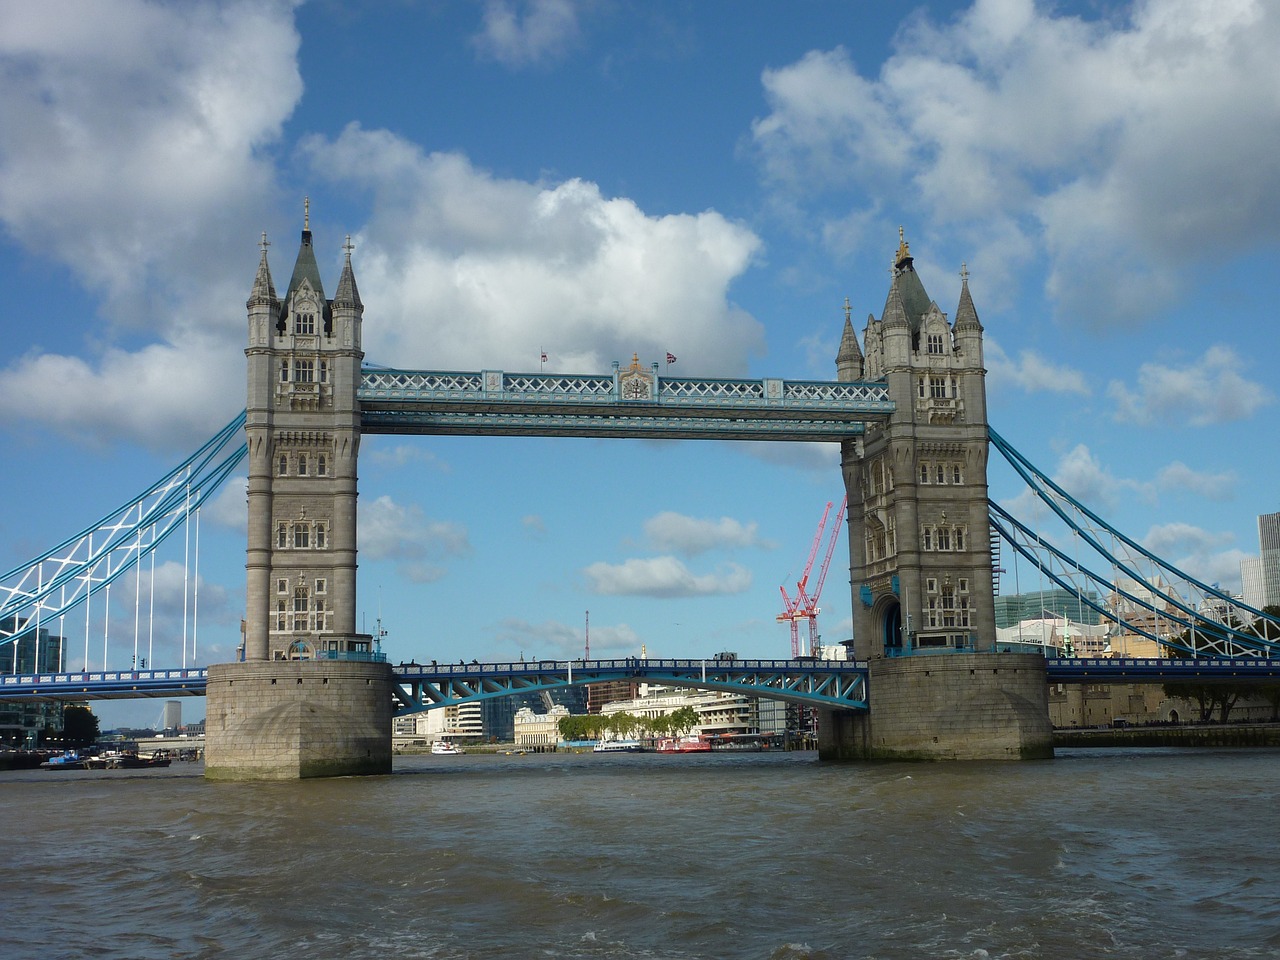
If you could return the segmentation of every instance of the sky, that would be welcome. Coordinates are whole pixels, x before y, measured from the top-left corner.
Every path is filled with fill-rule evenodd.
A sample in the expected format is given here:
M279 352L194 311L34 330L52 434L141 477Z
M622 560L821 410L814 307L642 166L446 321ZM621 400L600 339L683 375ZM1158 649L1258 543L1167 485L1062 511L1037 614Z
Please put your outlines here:
M9 457L0 478L0 564L10 570L112 511L188 455L244 407L245 307L266 231L276 286L288 282L307 198L326 293L333 295L348 234L363 302L366 363L412 369L537 371L587 373L676 355L671 375L831 380L848 297L856 329L882 310L901 227L929 296L954 316L963 264L985 333L989 422L1007 441L1117 528L1205 581L1239 590L1241 557L1258 553L1256 515L1277 510L1275 269L1280 240L1280 7L1260 0L873 2L678 0L456 0L42 3L0 0L0 326L9 349L0 365L0 428ZM588 631L592 656L789 656L779 588L799 578L826 505L843 495L833 444L368 436L360 455L360 627L381 631L390 660L582 656ZM155 666L231 659L244 606L244 478L201 511L199 580L184 573L181 550L158 561L154 619L143 626ZM838 538L818 625L826 644L849 637L848 545ZM111 634L108 668L127 667L135 633L132 605L116 603L110 622L66 623L67 636ZM157 703L103 704L104 723L155 723ZM993 461L991 497L1018 504L1022 488ZM69 643L68 666L103 667L100 645ZM198 620L182 624L184 583L198 582Z

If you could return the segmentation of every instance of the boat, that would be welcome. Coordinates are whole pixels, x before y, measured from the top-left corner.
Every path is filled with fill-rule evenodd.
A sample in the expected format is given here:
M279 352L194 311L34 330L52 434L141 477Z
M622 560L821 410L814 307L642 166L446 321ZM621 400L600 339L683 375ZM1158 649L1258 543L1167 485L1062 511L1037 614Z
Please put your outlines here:
M40 769L55 770L82 770L89 769L89 757L85 756L74 750L68 750L61 754L52 756L40 764Z
M167 753L158 751L154 753L149 757L144 757L134 752L126 751L104 755L101 759L105 760L105 768L110 769L142 769L162 767L169 767L171 760Z
M656 750L660 753L680 753L711 752L711 742L697 736L684 736L677 738L665 738L659 741Z
M459 746L449 741L439 740L432 743L430 752L434 755L464 755L465 751Z
M645 748L637 739L615 739L601 741L595 744L592 749L595 753L626 752L643 752Z

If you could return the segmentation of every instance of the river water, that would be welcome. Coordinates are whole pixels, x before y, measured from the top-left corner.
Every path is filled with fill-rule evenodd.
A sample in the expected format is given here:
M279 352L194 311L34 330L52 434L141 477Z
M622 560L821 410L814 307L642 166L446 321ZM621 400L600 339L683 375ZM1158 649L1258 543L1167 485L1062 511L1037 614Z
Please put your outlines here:
M6 863L0 874L0 958L432 958L609 958L615 960L862 958L1280 958L1280 845L1275 830L1280 751L1182 751L1063 750L1054 762L826 765L810 754L554 755L397 758L393 776L263 784L205 783L198 765L177 763L164 771L0 773Z

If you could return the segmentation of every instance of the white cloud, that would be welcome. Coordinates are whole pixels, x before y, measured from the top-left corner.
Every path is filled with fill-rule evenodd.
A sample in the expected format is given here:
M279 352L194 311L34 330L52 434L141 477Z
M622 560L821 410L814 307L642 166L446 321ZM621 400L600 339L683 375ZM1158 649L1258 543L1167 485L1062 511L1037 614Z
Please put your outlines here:
M658 550L669 550L686 555L697 555L716 548L755 547L771 548L776 545L758 536L758 525L754 522L744 524L730 517L723 517L717 520L701 519L667 511L647 519L644 525L645 533L651 545Z
M246 476L235 476L225 481L222 487L203 507L203 514L218 525L247 534L247 491L248 481Z
M1190 493L1195 496L1214 501L1226 501L1232 499L1239 478L1234 472L1208 473L1197 471L1179 461L1174 461L1159 472L1156 482L1161 489Z
M1222 549L1234 541L1234 535L1230 533L1213 533L1184 522L1173 522L1152 527L1141 540L1144 546L1154 554L1161 557L1180 556L1172 565L1205 583L1219 584L1229 591L1239 591L1241 581L1240 562L1247 554L1236 548Z
M359 515L358 545L362 559L395 561L402 575L414 582L425 583L440 579L448 573L442 561L467 555L471 550L467 530L463 525L451 522L429 520L417 504L402 505L385 495L361 504Z
M482 364L514 371L537 369L540 352L545 349L559 372L603 372L612 361L628 362L636 349L645 364L674 352L689 375L741 375L763 346L762 325L728 301L728 287L751 263L761 241L747 228L710 211L694 215L647 216L631 200L604 198L594 184L575 179L551 186L494 178L456 154L428 154L386 130L366 131L353 123L334 141L310 137L303 148L321 175L373 189L375 214L357 239L356 269L368 315L379 318L365 330L365 350L372 361L426 369L467 369Z
M0 225L30 252L59 261L102 302L111 326L84 327L95 354L89 360L38 350L15 359L0 374L0 406L7 420L26 419L80 438L107 441L125 437L153 446L207 436L243 403L242 314L223 307L243 301L246 285L243 240L257 232L274 190L274 166L263 150L275 142L303 91L295 56L300 42L287 0L176 5L120 0L111 4L4 4L0 15ZM158 342L126 350L111 343L116 331L149 330ZM56 325L62 318L34 317L32 323Z
M984 341L984 356L988 369L990 382L993 387L1014 386L1028 393L1042 392L1067 393L1087 396L1090 392L1083 373L1066 366L1053 363L1032 350L1021 350L1016 359L1010 358L998 344L989 337Z
M1137 389L1131 389L1119 381L1112 381L1107 392L1116 404L1114 417L1117 421L1143 425L1158 423L1189 423L1195 426L1206 426L1246 419L1275 400L1274 394L1261 384L1244 379L1238 372L1245 364L1230 347L1219 345L1209 348L1204 356L1184 367L1147 363L1139 368Z
M473 43L480 54L512 68L518 68L559 59L575 44L580 34L576 7L572 0L525 0L521 3L510 0L486 0L482 30L473 37Z
M697 575L692 572L678 559L668 556L649 558L632 558L621 564L594 563L583 570L593 593L605 595L625 595L670 598L742 593L751 587L752 579L750 572L737 564L724 564L717 573Z
M790 203L839 206L830 195L855 188L873 196L894 192L917 196L922 215L935 224L959 225L970 247L990 245L972 259L996 282L1009 273L1000 263L1012 240L1050 254L1047 291L1072 318L1099 326L1153 317L1183 283L1179 273L1198 261L1219 262L1274 236L1280 213L1280 183L1270 172L1280 121L1273 98L1257 93L1280 88L1280 7L1257 0L1151 0L1133 4L1127 21L1088 21L1027 0L977 0L966 12L942 25L920 14L899 34L896 51L874 77L861 75L845 50L811 51L789 66L765 71L761 80L771 111L752 126L764 173ZM856 221L866 210L852 212L839 211L830 219Z

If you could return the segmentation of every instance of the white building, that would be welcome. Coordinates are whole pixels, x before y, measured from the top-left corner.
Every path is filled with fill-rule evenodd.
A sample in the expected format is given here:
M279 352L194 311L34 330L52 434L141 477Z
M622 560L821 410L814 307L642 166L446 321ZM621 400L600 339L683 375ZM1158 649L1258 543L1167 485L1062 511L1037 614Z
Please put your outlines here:
M559 743L562 739L559 729L559 720L570 715L568 708L562 705L553 705L547 714L534 713L529 707L522 707L514 714L514 743L516 747L531 748L553 746Z

